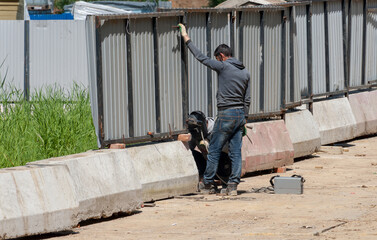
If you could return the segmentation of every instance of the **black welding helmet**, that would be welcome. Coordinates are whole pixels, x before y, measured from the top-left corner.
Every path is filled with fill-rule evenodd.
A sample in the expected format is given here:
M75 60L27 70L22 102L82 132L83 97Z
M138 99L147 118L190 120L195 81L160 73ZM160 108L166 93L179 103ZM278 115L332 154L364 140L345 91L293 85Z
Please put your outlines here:
M208 136L208 132L206 120L206 117L204 113L200 111L195 111L191 112L186 121L189 132L193 135L194 139L195 138L197 134L199 138L203 137L201 135L202 132L204 138L206 138Z

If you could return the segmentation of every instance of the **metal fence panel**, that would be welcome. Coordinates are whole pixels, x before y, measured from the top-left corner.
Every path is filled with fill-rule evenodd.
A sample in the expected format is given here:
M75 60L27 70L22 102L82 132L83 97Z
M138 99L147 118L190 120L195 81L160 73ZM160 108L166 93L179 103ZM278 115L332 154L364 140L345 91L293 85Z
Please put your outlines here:
M329 75L330 87L329 91L333 92L345 89L344 80L344 64L343 41L343 28L342 9L342 5L341 1L327 1L328 19L329 47Z
M158 18L159 61L160 94L161 110L161 132L166 132L182 130L183 129L182 108L182 92L181 69L181 55L180 36L178 31L171 26L176 26L179 22L179 17L166 17L164 18Z
M6 77L4 86L8 87L9 85L18 89L24 89L24 21L18 20L2 20L0 23L0 65L3 64L0 68L0 84L4 79Z
M210 53L212 58L214 57L213 53L217 46L221 44L226 44L230 47L230 28L229 13L218 13L214 12L210 14L211 22L211 46L212 48ZM212 105L213 113L208 114L213 117L217 115L217 104L216 95L218 87L218 83L217 74L215 71L212 71Z
M30 90L31 94L38 89L41 89L47 86L52 86L56 85L70 91L73 83L76 83L86 88L88 86L86 42L85 31L85 21L59 20L36 20L30 22Z
M87 55L88 69L87 67L88 72L89 90L91 106L91 110L93 123L98 137L99 135L98 107L97 84L97 77L96 54L96 47L95 20L95 16L89 16L85 22L86 24L85 30ZM98 147L102 146L101 145L97 136L97 140Z
M366 81L372 81L377 80L377 25L377 13L375 12L367 12L367 32L366 37L367 35L366 46ZM370 7L377 8L377 1L375 0L369 0L367 3L369 8Z
M264 113L280 111L281 103L281 61L282 57L281 53L282 39L282 25L281 23L282 19L281 14L277 14L276 12L265 12L264 39L265 39L264 44Z
M243 60L245 67L249 70L250 74L250 80L251 102L249 112L249 114L256 114L260 112L259 106L260 104L260 91L259 93L260 85L260 74L261 56L260 31L260 12L243 12Z
M102 60L103 98L104 130L104 140L120 139L129 137L128 126L129 119L127 109L128 109L127 70L126 63L127 57L125 21L105 21L101 28L101 38Z
M308 66L307 31L307 19L306 6L295 6L294 9L294 13L295 29L293 41L294 41L294 78L297 79L300 83L301 96L307 98L311 97L310 96L308 84Z
M155 90L154 59L154 45L152 19L150 18L145 18L141 19L131 19L129 24L130 28L131 39L132 75L133 97L133 119L135 136L142 136L146 135L148 131L156 132L156 119L155 96Z
M313 89L313 94L321 94L326 93L326 69L325 46L325 27L324 6L324 2L312 2L312 20L311 25L312 23L312 67Z
M300 80L299 78L295 78L294 73L295 62L294 47L294 37L296 29L295 25L294 17L294 13L293 9L287 9L285 12L285 30L286 28L285 35L285 103L287 104L298 103L301 99L301 95Z
M205 66L195 59L190 52L188 55L188 73L189 95L189 112L199 110L203 112L208 117L208 90L207 67ZM207 50L206 43L207 39L206 34L206 13L188 13L187 20L188 29L187 29L193 43L206 55Z
M352 0L351 3L351 10L350 8L351 14L350 18L351 26L351 30L350 35L351 39L350 52L350 87L357 86L362 86L362 56L363 34L363 0Z

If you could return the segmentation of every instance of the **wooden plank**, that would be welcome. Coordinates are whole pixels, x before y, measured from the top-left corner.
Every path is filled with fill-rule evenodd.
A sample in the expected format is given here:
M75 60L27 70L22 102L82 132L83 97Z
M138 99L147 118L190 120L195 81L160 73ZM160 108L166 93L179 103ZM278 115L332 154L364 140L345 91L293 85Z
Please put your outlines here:
M0 4L0 11L17 11L18 10L18 6L1 6Z

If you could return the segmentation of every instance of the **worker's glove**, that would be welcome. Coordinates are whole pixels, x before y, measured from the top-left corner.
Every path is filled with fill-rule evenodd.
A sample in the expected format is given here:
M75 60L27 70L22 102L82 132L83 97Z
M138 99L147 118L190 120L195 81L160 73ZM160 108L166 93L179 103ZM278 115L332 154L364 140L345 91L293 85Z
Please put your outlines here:
M180 30L182 38L184 36L187 36L186 28L183 24L179 23L178 26L179 30Z
M247 135L247 130L246 125L243 125L242 131L242 135L243 137Z

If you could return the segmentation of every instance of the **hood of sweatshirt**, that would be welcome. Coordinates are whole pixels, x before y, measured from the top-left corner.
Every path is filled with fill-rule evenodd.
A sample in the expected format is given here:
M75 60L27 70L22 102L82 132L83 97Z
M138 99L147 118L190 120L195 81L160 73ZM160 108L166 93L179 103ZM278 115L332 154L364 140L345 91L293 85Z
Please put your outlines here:
M241 69L241 70L245 68L245 65L244 67L243 63L238 60L234 58L229 58L225 61L231 64L239 69Z

